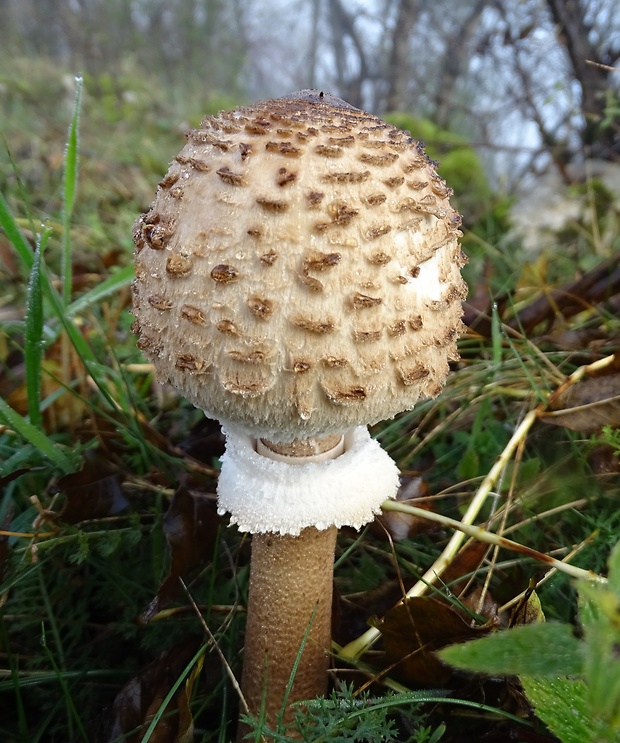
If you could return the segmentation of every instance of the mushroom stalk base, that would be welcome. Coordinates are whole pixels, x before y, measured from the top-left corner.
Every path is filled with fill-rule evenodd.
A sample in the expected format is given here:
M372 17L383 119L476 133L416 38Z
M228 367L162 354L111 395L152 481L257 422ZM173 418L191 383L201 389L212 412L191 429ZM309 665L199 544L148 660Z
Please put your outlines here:
M331 615L334 555L337 533L336 526L322 531L310 526L297 536L270 534L253 534L250 585L242 683L242 692L252 715L259 716L264 694L266 721L273 729L285 703L284 722L291 719L291 703L325 694L327 689L329 658L328 653L331 641ZM307 637L289 698L285 700L285 691L306 632ZM237 741L248 731L240 727Z

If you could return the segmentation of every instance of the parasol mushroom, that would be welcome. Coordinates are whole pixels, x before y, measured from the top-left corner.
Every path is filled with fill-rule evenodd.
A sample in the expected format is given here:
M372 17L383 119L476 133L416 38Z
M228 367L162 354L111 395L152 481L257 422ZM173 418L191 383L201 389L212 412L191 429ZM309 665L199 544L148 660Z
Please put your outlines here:
M227 442L218 488L219 508L253 538L242 691L252 714L258 714L263 698L268 722L273 725L285 699L285 688L305 636L305 645L288 704L326 692L330 638L333 561L337 527L348 525L358 528L374 518L384 500L396 495L399 471L365 427L412 408L420 397L434 397L440 392L461 331L461 301L467 292L459 272L465 261L458 244L460 217L449 203L450 191L421 147L408 134L332 96L314 91L301 91L281 99L264 101L206 118L171 164L149 211L137 220L134 232L136 274L133 311L139 347L154 364L160 382L169 382L196 406L222 423Z

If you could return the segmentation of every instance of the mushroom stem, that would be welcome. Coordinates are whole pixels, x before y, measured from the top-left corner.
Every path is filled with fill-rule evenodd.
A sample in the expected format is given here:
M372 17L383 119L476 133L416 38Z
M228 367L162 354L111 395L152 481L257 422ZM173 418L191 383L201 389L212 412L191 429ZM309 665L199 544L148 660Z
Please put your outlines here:
M352 428L343 434L297 440L287 443L253 439L248 433L230 423L223 426L227 442L218 484L218 512L230 512L232 522L253 536L242 692L251 716L264 718L271 729L292 719L291 704L323 695L327 689L330 641L333 568L337 529L341 524L359 528L373 518L386 498L393 498L398 490L399 472L395 464L363 426ZM248 727L240 724L236 740L242 741ZM300 663L292 672L301 649Z
M271 459L279 461L284 461L290 464L300 464L334 459L344 451L344 436L337 433L320 438L297 439L285 444L272 442L265 439L257 439L257 452Z
M264 698L266 722L274 728L284 705L283 722L290 721L292 703L326 694L331 636L331 616L334 556L337 532L336 526L321 530L309 526L297 536L269 534L253 534L250 584L242 682L242 692L252 715L259 716ZM308 633L299 665L288 698L285 692L305 634Z
M296 536L271 533L257 533L253 535L250 580L242 681L242 692L251 715L258 716L264 703L265 720L274 729L279 718L288 723L292 717L291 704L325 694L327 690L327 673L331 640L331 621L334 555L338 528L332 526L326 529L307 527ZM323 438L297 439L289 443L275 443L262 439L257 441L257 452L270 459L295 465L335 458L343 452L343 436L331 435ZM288 696L287 690L302 643L303 650ZM243 737L245 726L240 726L238 741Z

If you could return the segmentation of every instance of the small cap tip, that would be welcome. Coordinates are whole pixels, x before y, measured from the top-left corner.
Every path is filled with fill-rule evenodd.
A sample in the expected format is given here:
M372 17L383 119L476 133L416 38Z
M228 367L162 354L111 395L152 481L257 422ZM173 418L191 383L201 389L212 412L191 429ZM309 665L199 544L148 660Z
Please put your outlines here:
M282 100L302 100L307 102L316 104L321 103L329 105L335 108L341 108L351 110L360 110L338 97L318 89L303 89L298 91L282 96Z

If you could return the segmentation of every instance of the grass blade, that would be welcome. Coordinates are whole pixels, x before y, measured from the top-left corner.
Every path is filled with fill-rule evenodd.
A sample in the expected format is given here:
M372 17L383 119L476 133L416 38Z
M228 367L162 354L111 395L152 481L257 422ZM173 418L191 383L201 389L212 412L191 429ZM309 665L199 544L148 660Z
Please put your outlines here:
M202 663L202 657L205 652L205 645L202 645L180 674L162 701L157 711L153 716L147 729L140 743L149 743L161 718L164 714L170 702L182 684L196 665Z
M65 161L63 199L64 199L62 221L63 227L62 266L61 274L62 278L62 298L65 306L69 304L72 288L71 233L70 226L74 205L77 185L78 163L79 129L79 119L83 81L80 75L75 78L76 84L76 90L73 111L65 153Z
M25 359L27 400L30 422L35 426L41 426L41 365L43 353L42 339L43 331L43 306L41 276L42 255L51 231L47 230L42 234L37 246L28 284L25 325Z
M77 462L72 457L68 457L59 446L47 437L45 433L19 414L0 397L0 420L38 449L43 454L54 464L65 473L73 472L77 467Z
M8 204L3 195L0 191L0 226L4 231L9 241L12 243L16 250L23 267L27 272L31 270L34 260L34 255L31 247L10 211Z
M23 233L12 214L4 196L0 192L0 226L16 250L25 272L29 274L32 270L35 259L35 255ZM57 291L50 283L47 275L43 272L40 279L42 290L50 301L54 312L66 330L81 358L94 362L94 356L86 343L73 324L68 318L60 297Z
M68 306L66 310L66 316L71 317L78 314L98 302L105 297L118 292L122 288L130 283L134 276L134 266L130 264L117 271L92 289L82 295Z
M88 736L86 732L63 673L59 667L47 643L45 628L45 624L41 624L41 644L56 676L66 704L68 720L70 730L68 731L71 738L73 738L73 724L74 722L82 741L88 741Z
M23 740L27 739L28 731L28 726L21 686L18 671L18 665L11 649L11 646L3 617L0 617L0 640L2 647L7 649L6 654L8 665L9 678L5 685L8 691L12 691L17 715L18 729Z

